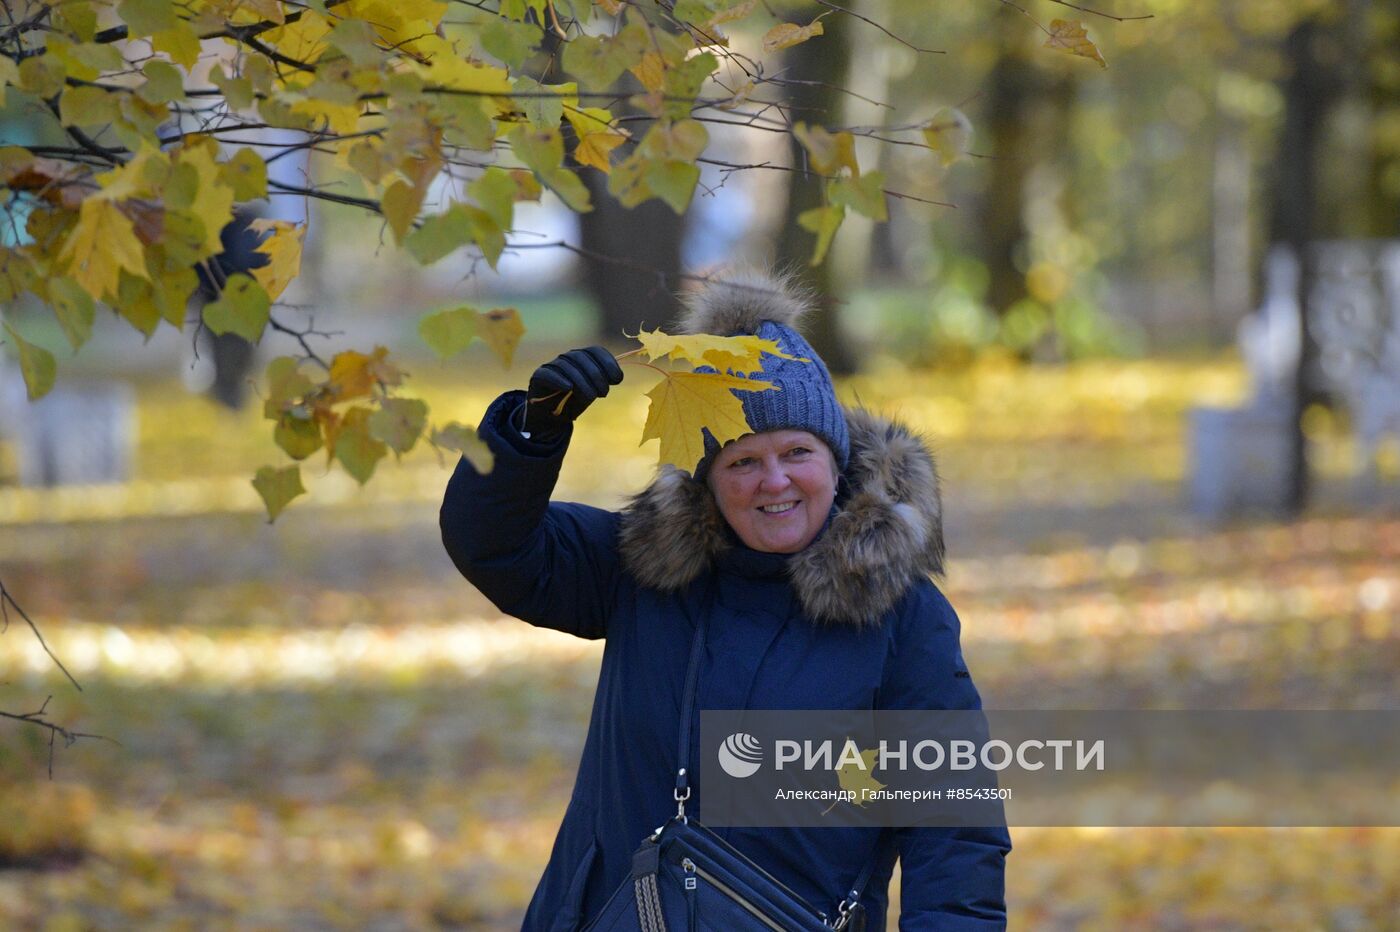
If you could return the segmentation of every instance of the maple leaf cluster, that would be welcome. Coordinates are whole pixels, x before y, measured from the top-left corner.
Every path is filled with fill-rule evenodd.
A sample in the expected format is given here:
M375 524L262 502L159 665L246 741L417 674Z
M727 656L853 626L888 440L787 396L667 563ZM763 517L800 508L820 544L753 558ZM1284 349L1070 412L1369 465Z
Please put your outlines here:
M660 440L660 462L692 473L705 453L704 431L708 431L720 445L754 432L745 415L740 397L734 392L779 391L777 384L750 377L762 370L762 357L766 354L789 359L800 359L784 352L776 341L754 335L720 336L709 334L668 334L658 330L641 332L636 336L649 360L687 360L696 366L711 368L715 371L663 371L663 379L646 394L651 400L641 442Z

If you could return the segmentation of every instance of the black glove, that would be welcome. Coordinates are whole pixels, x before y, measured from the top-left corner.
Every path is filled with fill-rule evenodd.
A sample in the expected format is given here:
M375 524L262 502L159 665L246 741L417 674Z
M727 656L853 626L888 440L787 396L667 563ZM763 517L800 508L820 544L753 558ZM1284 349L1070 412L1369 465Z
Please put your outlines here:
M533 440L547 440L556 437L596 399L607 395L610 387L623 379L623 372L613 355L599 345L566 352L538 368L532 376L528 385L524 429Z

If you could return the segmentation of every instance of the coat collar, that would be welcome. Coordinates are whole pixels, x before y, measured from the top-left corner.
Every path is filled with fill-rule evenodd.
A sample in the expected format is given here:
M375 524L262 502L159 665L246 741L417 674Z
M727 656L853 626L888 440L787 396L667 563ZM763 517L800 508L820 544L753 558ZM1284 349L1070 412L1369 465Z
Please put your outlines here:
M860 408L844 408L851 437L851 457L843 478L847 489L823 533L804 550L785 559L787 575L807 615L818 622L857 626L874 625L922 576L943 574L944 551L939 480L934 458L923 441L903 425ZM644 586L665 591L680 590L714 568L718 559L737 546L707 487L680 470L664 465L650 486L632 499L621 515L620 548L624 567Z

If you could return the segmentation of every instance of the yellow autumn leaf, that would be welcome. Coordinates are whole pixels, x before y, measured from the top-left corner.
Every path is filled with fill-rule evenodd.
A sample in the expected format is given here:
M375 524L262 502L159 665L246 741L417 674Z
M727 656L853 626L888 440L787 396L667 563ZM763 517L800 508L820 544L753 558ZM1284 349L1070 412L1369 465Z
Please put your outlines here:
M813 168L822 175L831 175L844 166L850 170L852 177L859 178L860 171L855 152L853 135L849 132L840 132L833 134L820 126L811 126L799 121L793 125L793 133L809 154Z
M78 220L60 252L59 261L67 266L71 277L95 298L100 299L107 294L117 292L121 269L126 269L132 276L147 278L144 254L131 220L109 199L90 197L82 202Z
M707 429L721 445L752 432L743 412L742 403L732 390L758 391L778 388L773 383L745 379L730 375L677 372L668 374L646 394L651 400L641 442L654 438L660 440L660 463L672 465L692 473L704 453L703 429Z
M717 12L708 20L705 31L710 31L713 27L745 18L758 6L758 0L742 0L735 5Z
M641 330L636 337L651 361L669 357L673 361L688 360L694 365L710 366L722 372L727 371L743 375L751 374L761 370L763 353L790 359L800 359L783 352L777 341L752 335L722 336L711 334L668 334L659 330L649 331Z
M631 137L627 131L615 126L611 112L601 108L565 108L565 115L578 136L578 142L573 155L579 163L592 166L606 173L611 172L610 152Z
M1055 19L1050 24L1049 37L1044 44L1045 47L1060 50L1072 55L1087 58L1098 63L1102 69L1108 66L1096 45L1088 38L1086 29L1080 21Z
M647 91L660 94L664 86L666 66L660 54L653 50L649 50L643 54L639 62L629 69Z
M314 64L329 47L327 37L334 27L328 17L313 10L304 10L298 20L264 33L258 38L286 57L308 64Z
M250 225L252 230L259 233L273 231L271 235L257 247L256 251L269 257L267 264L251 270L251 274L265 290L270 300L276 300L299 273L305 227L291 222L266 219L256 219Z
M872 749L859 752L864 768L852 762L847 763L836 769L841 788L853 794L852 804L863 808L867 803L862 794L863 791L876 791L884 788L885 784L875 780L871 774L876 765L877 750Z
M370 356L353 350L342 351L333 358L326 384L335 402L370 395L377 381L387 385L397 385L401 380L401 374L387 359L388 350L380 345Z
M509 368L513 360L513 354L526 330L515 308L501 308L478 314L475 333L501 360L504 367Z
M823 35L823 26L818 19L805 26L800 26L794 23L781 23L771 28L764 36L762 42L763 51L770 54L783 49L800 44L813 37Z
M510 94L512 85L508 71L503 68L474 61L459 52L450 40L436 36L426 36L418 44L418 50L429 63L427 67L419 65L416 70L428 82L448 89L481 94L498 94L504 97Z
M93 179L103 188L92 197L116 201L151 194L153 189L168 172L169 158L153 146L146 145L126 163L106 172L95 175Z
M217 146L211 142L207 144L191 144L179 151L178 161L195 169L198 179L197 190L189 210L202 221L204 229L204 239L201 250L204 255L215 255L223 250L219 232L231 220L234 197L232 189L224 183L214 156Z

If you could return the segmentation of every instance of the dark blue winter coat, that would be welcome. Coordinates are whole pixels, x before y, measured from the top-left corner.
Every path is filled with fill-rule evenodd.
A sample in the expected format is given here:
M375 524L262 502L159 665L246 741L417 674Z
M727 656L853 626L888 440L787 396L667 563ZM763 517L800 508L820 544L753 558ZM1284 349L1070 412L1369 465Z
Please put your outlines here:
M574 930L591 920L630 870L630 856L642 839L670 817L683 686L696 614L712 604L698 686L697 709L977 709L981 701L961 659L958 616L926 574L941 570L943 551L936 471L926 447L906 430L857 409L846 409L853 450L828 524L808 549L792 556L752 551L730 533L706 487L669 467L621 513L550 499L569 437L545 446L521 437L508 418L525 396L513 391L493 402L478 430L495 455L494 471L482 476L463 458L449 483L440 516L444 545L458 569L502 611L535 625L606 641L591 719L573 792L549 861L524 921L526 930ZM1005 829L922 828L894 830L901 867L901 930L987 930L1005 927L1004 859L1011 846ZM801 896L830 914L876 848L878 830L869 828L733 829L717 832ZM888 848L864 896L872 932L883 928L895 851ZM704 787L694 787L690 811L696 812Z

